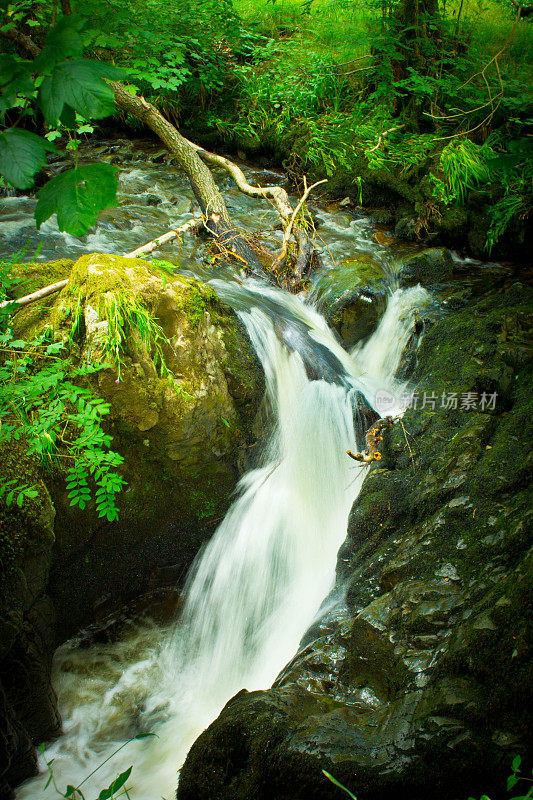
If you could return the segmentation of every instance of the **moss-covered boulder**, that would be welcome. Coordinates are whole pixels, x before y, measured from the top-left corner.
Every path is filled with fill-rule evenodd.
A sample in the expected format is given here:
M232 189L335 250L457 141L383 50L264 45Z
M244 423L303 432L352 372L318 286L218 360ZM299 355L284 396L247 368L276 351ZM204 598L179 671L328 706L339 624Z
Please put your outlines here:
M491 798L503 797L513 755L522 754L525 774L532 768L531 731L533 722L531 502L532 375L529 353L531 291L517 283L503 292L487 294L437 321L423 339L413 380L420 400L387 435L382 462L368 476L350 514L348 538L339 555L339 584L347 589L346 603L337 606L306 635L301 649L270 690L237 695L192 747L181 773L177 800L301 800L338 798L340 791L321 774L325 768L362 800L445 798L459 800L486 792Z
M386 306L388 291L387 277L384 273L382 264L371 255L360 251L354 259L339 266L330 277L322 278L320 289L328 296L328 304L325 313L327 322L339 335L345 347L350 347L369 336L375 329L380 317Z
M56 541L50 588L57 609L57 635L60 640L91 619L95 602L127 600L160 581L161 569L173 565L173 575L182 576L217 519L225 512L251 439L251 425L262 394L262 373L239 321L208 286L176 274L167 274L143 260L96 254L81 257L76 263L60 262L42 265L21 265L18 270L18 295L64 276L70 278L67 287L38 306L24 308L15 316L16 335L27 339L51 327L56 338L65 340L74 363L103 364L89 381L95 395L109 402L108 430L113 436L113 448L126 459L121 470L128 486L119 497L120 521L110 523L99 518L92 506L82 512L70 506L63 478L57 474L50 488L57 513L55 527Z
M419 283L427 287L433 287L450 279L452 275L453 260L449 251L442 248L429 248L407 257L401 261L398 274L399 282L404 286L412 286Z

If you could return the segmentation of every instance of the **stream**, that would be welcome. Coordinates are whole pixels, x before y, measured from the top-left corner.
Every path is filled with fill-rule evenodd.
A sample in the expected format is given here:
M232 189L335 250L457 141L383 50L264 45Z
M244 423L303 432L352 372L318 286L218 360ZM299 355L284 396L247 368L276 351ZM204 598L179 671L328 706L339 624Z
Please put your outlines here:
M410 337L417 310L431 302L430 295L419 286L404 290L397 287L393 269L399 250L376 243L371 222L359 212L311 206L318 219L324 265L307 297L296 297L252 279L236 282L231 275L213 277L202 238L186 237L179 251L171 244L152 255L176 262L210 283L221 298L236 308L266 373L266 389L274 420L259 465L241 478L235 501L209 543L197 558L186 581L184 606L173 625L140 624L119 642L78 648L74 639L57 650L52 674L63 720L63 735L41 754L42 773L18 789L17 798L47 798L57 796L52 782L45 790L50 760L57 787L79 786L86 797L96 795L122 771L134 765L127 785L134 800L174 797L178 771L192 743L239 690L268 688L295 654L307 629L343 598L330 593L334 584L337 553L345 537L349 511L362 483L365 471L344 454L358 440L357 401L361 393L373 407L379 390L399 399L405 387L395 379L402 352ZM53 220L41 227L39 260L78 256L86 252L125 253L190 218L192 195L182 174L162 160L156 144L128 143L113 154L121 165L119 206L105 211L96 231L79 240L59 232ZM361 255L381 269L388 299L379 325L367 341L347 352L320 314L328 297L350 290ZM26 260L33 254L38 239L32 217L35 200L28 198L7 198L0 226L5 251L14 253L27 246ZM274 210L240 194L223 174L216 174L235 222L245 230L268 229L278 221ZM311 380L299 352L282 344L277 329L280 320L305 331L314 349L337 371L331 380ZM284 182L281 173L247 168L250 182ZM403 407L395 400L386 413L401 413Z

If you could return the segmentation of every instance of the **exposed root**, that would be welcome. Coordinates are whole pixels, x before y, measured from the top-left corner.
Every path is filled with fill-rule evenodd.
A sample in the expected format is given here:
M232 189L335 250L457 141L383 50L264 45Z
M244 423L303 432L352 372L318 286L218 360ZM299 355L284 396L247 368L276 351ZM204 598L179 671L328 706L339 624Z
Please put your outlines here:
M381 443L383 439L382 431L391 426L398 418L386 417L378 420L370 427L366 434L366 450L362 453L353 453L350 449L345 452L353 459L364 464L370 463L374 461L381 460Z

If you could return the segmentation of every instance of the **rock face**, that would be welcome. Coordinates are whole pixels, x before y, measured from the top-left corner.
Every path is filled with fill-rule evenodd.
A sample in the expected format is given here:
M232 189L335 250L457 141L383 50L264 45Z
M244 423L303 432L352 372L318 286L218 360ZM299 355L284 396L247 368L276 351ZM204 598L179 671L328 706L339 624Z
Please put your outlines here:
M83 511L70 507L61 464L46 473L26 452L24 444L10 446L0 459L2 478L15 476L40 486L39 497L17 509L0 507L0 554L2 558L0 625L0 797L8 796L8 788L28 776L35 768L34 744L53 737L59 729L55 698L50 687L49 664L54 645L117 604L131 600L146 589L180 582L202 543L211 534L217 518L225 512L251 442L250 429L263 393L263 374L245 334L233 312L221 304L210 288L191 279L165 274L144 261L96 254L73 261L18 266L15 297L69 276L69 285L59 294L19 311L14 318L16 337L29 340L51 327L56 339L67 340L72 363L108 363L87 379L95 395L110 403L107 429L113 436L113 448L126 459L120 469L128 486L118 497L120 520L112 523L99 519L93 504ZM121 347L114 353L110 343L119 341Z
M413 381L420 398L417 409L407 410L401 425L390 428L379 467L370 472L351 512L347 540L339 555L338 578L347 600L306 635L299 652L268 691L239 693L194 744L181 772L177 800L304 800L338 798L340 791L321 774L325 768L362 800L393 798L460 800L486 792L491 797L505 796L505 783L514 753L523 754L525 775L530 770L533 687L531 620L532 575L530 494L532 414L531 371L527 360L528 308L532 294L516 283L501 294L488 294L439 320L423 338Z
M0 506L0 798L11 797L11 788L35 772L36 762L33 744L58 734L60 723L56 708L56 699L50 684L49 675L53 646L53 609L45 593L52 556L54 511L48 492L40 480L41 472L37 458L27 455L27 446L22 442L13 441L0 449L0 479L3 483L24 474L29 482L38 486L38 497L26 499L23 508Z

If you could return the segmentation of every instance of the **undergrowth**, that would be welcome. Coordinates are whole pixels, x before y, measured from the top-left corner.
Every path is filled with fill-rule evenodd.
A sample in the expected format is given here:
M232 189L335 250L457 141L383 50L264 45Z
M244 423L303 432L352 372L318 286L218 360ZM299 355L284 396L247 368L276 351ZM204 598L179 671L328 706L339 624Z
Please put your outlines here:
M70 358L65 343L55 341L49 330L29 340L15 338L12 326L13 305L9 304L0 308L0 444L21 441L27 443L28 453L38 456L45 470L59 469L65 480L70 504L83 510L93 498L98 516L111 522L118 519L117 495L126 484L116 468L123 464L123 456L111 449L112 436L105 432L104 422L110 411L109 404L94 395L88 381L89 376L106 366L103 362L76 365ZM26 485L22 479L12 482L0 497L0 501L10 505L16 502L20 507L26 498L34 497L34 488ZM0 263L0 300L4 300L10 284L10 271L13 261Z

